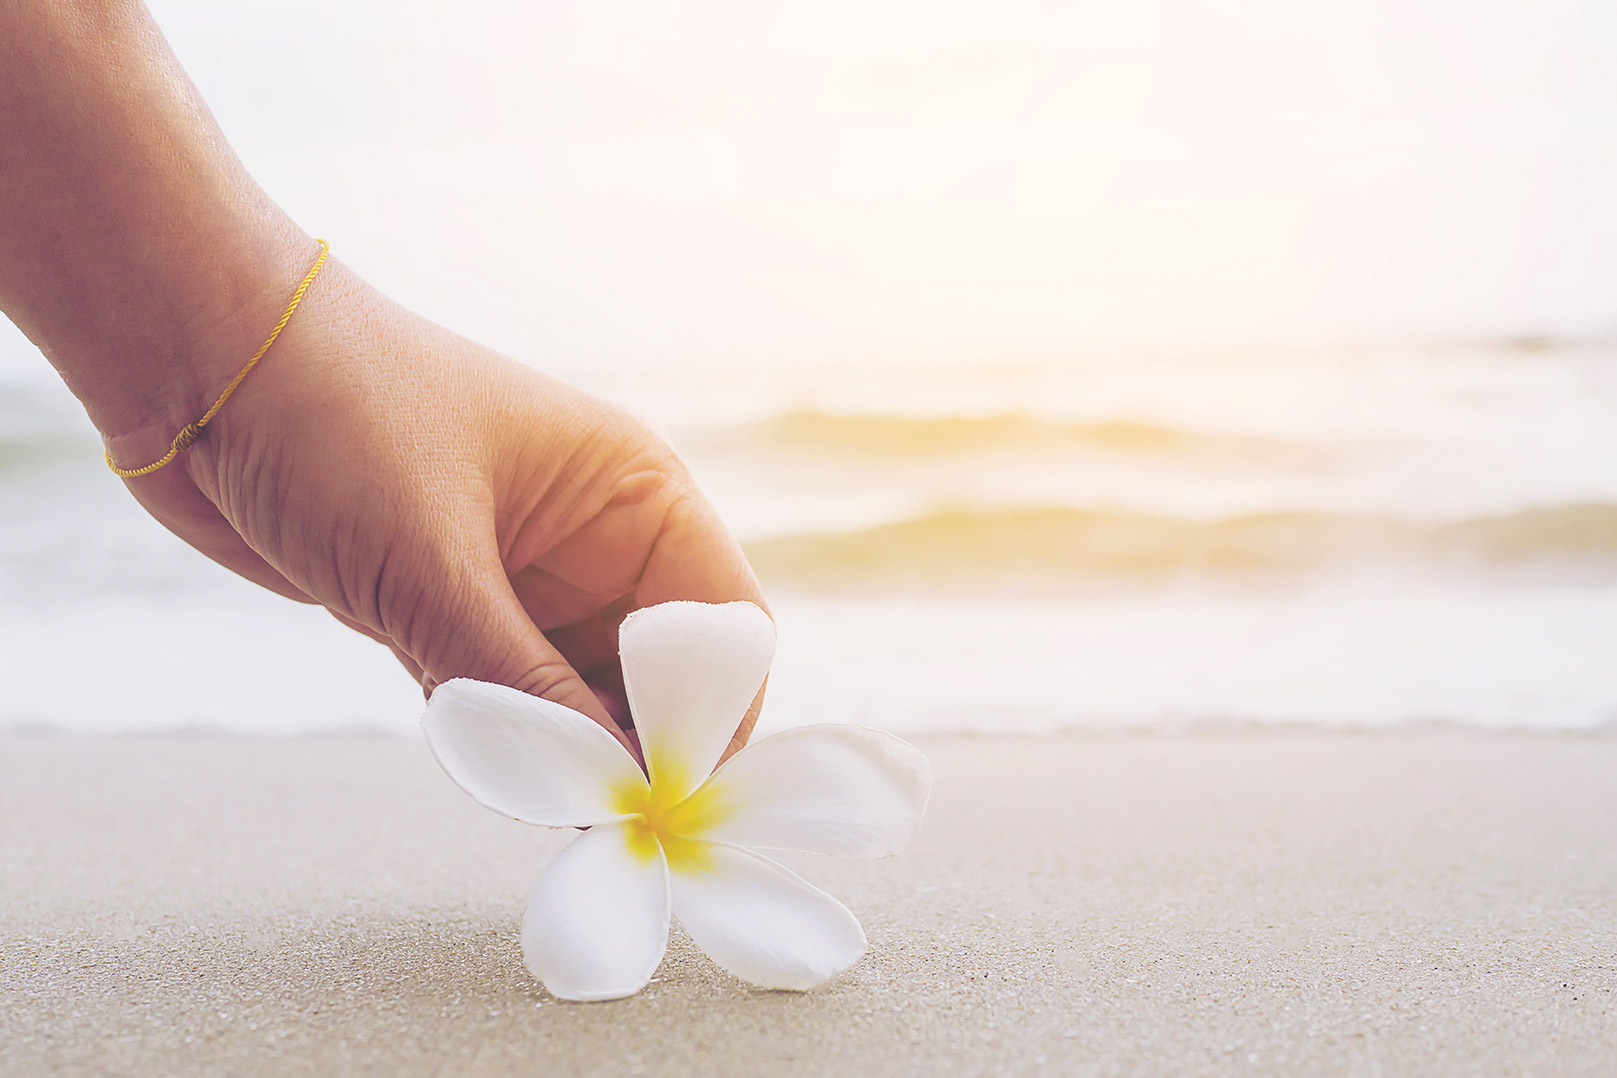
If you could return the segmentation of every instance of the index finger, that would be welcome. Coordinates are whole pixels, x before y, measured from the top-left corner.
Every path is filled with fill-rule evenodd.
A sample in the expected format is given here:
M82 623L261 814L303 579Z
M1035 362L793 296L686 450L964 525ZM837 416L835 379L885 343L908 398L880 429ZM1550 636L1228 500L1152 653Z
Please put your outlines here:
M758 581L740 545L711 504L695 486L671 505L633 596L633 610L675 600L721 603L742 600L752 602L773 618ZM757 723L767 688L766 678L721 757L721 763L745 745Z

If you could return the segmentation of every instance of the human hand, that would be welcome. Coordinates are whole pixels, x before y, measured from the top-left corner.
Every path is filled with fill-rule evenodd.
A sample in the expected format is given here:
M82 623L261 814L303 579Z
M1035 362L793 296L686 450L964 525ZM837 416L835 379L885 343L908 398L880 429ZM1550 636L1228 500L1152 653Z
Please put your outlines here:
M629 610L673 599L760 601L757 584L739 549L665 441L628 413L466 341L392 304L335 262L325 268L280 338L194 445L163 469L128 482L137 499L165 526L221 564L288 597L322 604L346 624L386 644L426 688L458 675L503 683L579 709L632 743L616 654L616 628ZM248 176L139 0L17 0L0 5L0 307L47 355L103 434L112 460L131 468L160 458L177 432L201 416L262 341L315 256L315 246ZM756 704L737 734L737 747L755 720Z
M635 748L617 655L617 627L633 609L675 599L764 601L738 545L666 441L630 413L465 340L393 304L334 260L321 274L279 339L194 446L160 471L126 481L138 501L172 532L229 569L286 596L323 605L345 624L388 646L425 689L456 676L498 682L582 710ZM107 440L113 459L127 468L161 456L176 429L202 410L254 347L315 251L309 242L276 282L196 343L197 373L180 382L144 423ZM730 747L742 745L758 714L756 700Z

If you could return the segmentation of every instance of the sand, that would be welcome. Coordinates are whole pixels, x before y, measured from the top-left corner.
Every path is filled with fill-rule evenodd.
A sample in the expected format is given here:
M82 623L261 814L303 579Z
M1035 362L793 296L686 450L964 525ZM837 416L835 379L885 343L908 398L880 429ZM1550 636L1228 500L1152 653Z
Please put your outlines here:
M638 997L605 1005L555 1002L522 970L515 933L530 883L558 837L494 817L453 789L418 743L363 737L260 742L200 736L90 740L17 734L0 737L0 1073L654 1075L1617 1074L1617 736L1269 734L924 739L939 776L924 838L910 854L873 864L800 857L793 864L849 903L869 929L871 954L838 982L804 995L753 992L720 972L678 935L656 981Z

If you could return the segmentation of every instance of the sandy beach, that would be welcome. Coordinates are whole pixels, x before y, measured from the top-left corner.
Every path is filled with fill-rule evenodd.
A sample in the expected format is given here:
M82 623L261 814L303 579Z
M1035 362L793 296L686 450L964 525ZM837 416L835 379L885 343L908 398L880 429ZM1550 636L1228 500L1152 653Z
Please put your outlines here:
M923 840L902 858L868 864L802 857L796 867L846 900L868 927L870 955L839 981L807 995L755 993L721 973L678 935L656 982L630 1001L583 1005L554 1002L521 968L515 932L528 889L558 836L502 820L472 804L440 775L421 744L375 736L274 741L199 736L102 739L9 735L0 740L0 1070L7 1074L831 1074L1610 1074L1617 1057L1617 737L1451 734L1254 734L1246 735L923 739L939 777Z

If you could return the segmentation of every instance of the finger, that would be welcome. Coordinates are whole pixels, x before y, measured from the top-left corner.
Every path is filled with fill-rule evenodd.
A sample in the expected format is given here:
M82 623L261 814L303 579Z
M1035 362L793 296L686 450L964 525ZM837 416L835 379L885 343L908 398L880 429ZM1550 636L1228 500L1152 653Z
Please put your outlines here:
M550 633L555 627L571 625L591 618L624 594L623 589L613 594L585 590L538 566L528 566L509 574L512 588L532 620L543 632Z
M614 616L609 608L607 612L590 617L572 625L561 626L547 630L544 635L578 672L618 725L627 732L633 730L633 720L629 711L618 652L617 630L623 615Z
M757 580L740 546L706 498L693 486L689 493L670 504L634 592L635 609L673 600L692 600L717 604L741 599L752 602L769 612Z
M621 667L615 662L594 673L584 675L587 684L620 728L633 739L635 731Z
M461 589L461 599L438 624L431 626L428 642L408 649L425 673L429 687L454 678L465 677L501 684L572 708L594 719L629 749L630 744L608 710L577 671L534 624L515 595L497 560Z
M634 594L636 608L679 599L718 603L740 600L753 602L769 614L769 609L754 574L740 546L708 501L694 487L689 495L671 505ZM721 763L743 747L753 732L760 715L767 686L767 677L720 759Z
M632 734L633 720L628 705L618 653L618 627L633 605L632 593L606 594L584 590L548 571L532 565L511 575L512 588L532 620L582 677L620 727Z
M608 621L600 614L575 624L553 628L545 632L545 636L552 644L586 680L607 669L618 667L618 650L617 627L622 618Z

